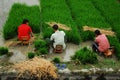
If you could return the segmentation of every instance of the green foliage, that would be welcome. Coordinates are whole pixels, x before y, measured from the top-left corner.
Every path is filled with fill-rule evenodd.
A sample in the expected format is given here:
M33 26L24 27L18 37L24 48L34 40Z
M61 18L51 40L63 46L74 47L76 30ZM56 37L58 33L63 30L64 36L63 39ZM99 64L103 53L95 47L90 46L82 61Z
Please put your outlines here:
M40 18L40 11L38 6L30 6L30 7L24 4L15 3L12 7L9 14L8 18L4 26L3 27L3 34L5 39L9 39L15 37L17 34L17 27L22 24L23 19L28 19L29 20L29 24L33 31L33 32L37 33L40 32L40 21L41 23Z
M73 59L71 60L78 60L82 62L80 63L87 64L85 63L89 63L93 64L98 62L98 60L96 54L97 53L94 53L85 47L76 52L74 56L70 57Z
M71 11L73 18L77 25L79 30L80 30L81 33L80 34L83 41L92 40L94 40L94 33L93 33L89 31L84 31L83 32L82 27L86 25L88 26L102 28L110 28L110 26L106 20L101 14L98 9L97 10L93 3L89 0L66 0L67 5L68 5L71 10Z
M46 48L40 48L39 51L41 54L47 54L48 53L48 49Z
M115 54L120 61L120 48L119 39L118 41L117 37L113 36L115 37L107 36L111 46L114 46L115 52Z
M42 54L38 52L37 53L36 51L36 55L39 56Z
M30 52L28 54L28 58L30 59L34 58L35 54L36 53Z
M45 22L55 22L59 23L64 24L71 28L73 30L67 31L65 31L68 41L71 42L78 44L80 43L80 34L77 29L77 27L72 18L71 15L70 11L68 7L65 2L65 0L40 0L42 9L41 8L42 12L41 10L42 14L42 19L44 23L45 24ZM46 37L50 37L49 32L51 35L51 30L47 28L44 28L48 26L47 25L42 25L44 26L43 29L44 27L43 32L45 37L48 36Z
M49 47L46 41L38 39L38 41L37 39L34 43L36 50L37 50L42 54L47 54L48 52L48 47Z
M47 43L43 40L37 39L39 40L35 40L34 44L36 49L43 48L43 47L47 47Z
M93 41L95 36L94 33L95 32L87 31L82 31L81 33L81 37L83 41L92 40Z
M94 5L101 13L106 19L106 21L110 24L112 28L117 34L116 34L119 40L120 40L120 24L119 26L120 22L120 10L119 12L120 8L120 4L118 0L92 0L92 1Z
M3 55L8 54L8 48L2 47L0 47L0 55Z
M91 1L92 0L66 0L66 2L71 10L72 15L76 23L80 30L81 28L81 27L86 25L89 26L101 28L109 28L110 26L105 20L105 19L101 14L99 11L100 10L97 10Z
M52 60L54 63L60 63L60 58L56 57Z
M50 38L50 37L52 34L53 33L53 29L48 25L44 23L43 22L43 27L42 25L43 31L43 37L44 39L49 38Z

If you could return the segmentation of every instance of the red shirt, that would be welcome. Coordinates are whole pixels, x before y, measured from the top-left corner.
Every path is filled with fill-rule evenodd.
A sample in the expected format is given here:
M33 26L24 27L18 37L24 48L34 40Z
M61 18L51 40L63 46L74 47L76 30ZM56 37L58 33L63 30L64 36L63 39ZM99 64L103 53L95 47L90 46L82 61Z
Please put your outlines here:
M98 43L98 47L99 51L104 52L109 48L110 48L110 46L109 42L107 38L104 34L100 34L102 35L98 35L95 40L96 43Z
M27 36L29 41L30 37L30 34L32 31L31 27L26 24L21 24L18 28L18 39L21 40L22 40L22 36Z

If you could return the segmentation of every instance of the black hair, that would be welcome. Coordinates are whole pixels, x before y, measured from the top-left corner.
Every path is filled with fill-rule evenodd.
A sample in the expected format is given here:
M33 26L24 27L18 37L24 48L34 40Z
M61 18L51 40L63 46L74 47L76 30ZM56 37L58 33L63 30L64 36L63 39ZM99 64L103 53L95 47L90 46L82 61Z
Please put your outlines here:
M54 25L53 26L52 28L55 30L58 30L58 25L56 24Z
M24 19L23 22L23 24L27 24L25 23L30 22L26 19Z
M94 32L96 35L100 35L102 33L98 30L94 30L96 31Z

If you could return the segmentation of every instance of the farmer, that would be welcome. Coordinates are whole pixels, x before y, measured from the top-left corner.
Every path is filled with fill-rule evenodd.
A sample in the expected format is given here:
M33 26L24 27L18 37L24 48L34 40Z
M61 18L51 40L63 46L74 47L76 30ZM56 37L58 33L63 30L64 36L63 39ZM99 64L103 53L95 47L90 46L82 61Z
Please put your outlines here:
M63 51L66 47L65 42L65 35L64 31L59 31L58 29L58 25L54 24L56 25L52 25L54 26L52 27L55 33L52 34L50 38L51 41L53 41L53 46L55 49L56 45L62 45L63 47Z
M29 24L29 21L26 19L24 19L22 24L18 27L18 38L21 42L23 39L23 38L27 38L25 39L28 40L32 39L33 35L31 27L27 24Z
M92 47L93 51L97 52L98 53L105 53L110 47L109 41L108 40L105 34L100 34L102 33L98 30L94 30L96 31L94 32L96 36L95 41L94 43L93 41Z

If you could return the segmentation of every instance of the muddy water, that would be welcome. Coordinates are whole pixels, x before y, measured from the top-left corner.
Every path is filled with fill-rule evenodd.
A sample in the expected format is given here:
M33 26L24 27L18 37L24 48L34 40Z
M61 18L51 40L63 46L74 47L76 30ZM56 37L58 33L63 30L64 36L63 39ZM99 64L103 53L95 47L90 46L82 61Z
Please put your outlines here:
M79 44L81 45L69 44L71 43L67 44L67 48L64 53L65 54L63 58L63 61L70 61L71 56L73 56L77 50L81 49L79 48L87 47L91 49L91 41L86 41L88 42L83 42Z
M13 54L9 59L8 62L12 63L16 63L21 62L27 60L27 59L25 55L20 52L22 51L16 50L12 49L14 50L10 50L14 53Z
M87 41L87 42L80 43L80 45L77 45L70 43L65 44L67 45L65 52L64 50L63 53L53 53L51 49L50 52L48 56L46 57L51 60L52 59L56 57L59 57L61 61L66 62L70 61L72 55L74 55L76 51L80 49L81 48L87 46L85 47L91 48L91 41Z
M63 61L67 62L65 61L70 61L70 58L73 54L74 56L74 54L78 49L79 51L80 46L78 45L72 44L68 43L70 44L67 44L67 47L65 51L64 50L64 54Z

